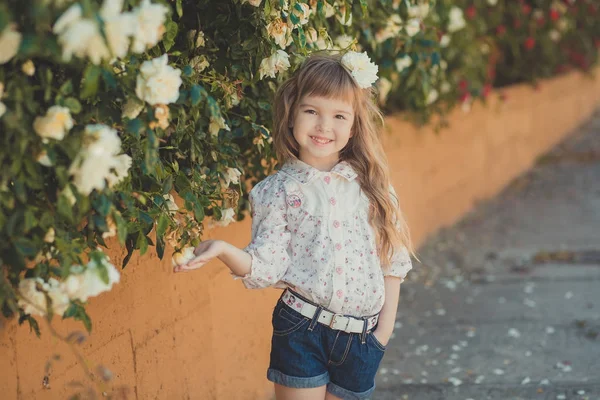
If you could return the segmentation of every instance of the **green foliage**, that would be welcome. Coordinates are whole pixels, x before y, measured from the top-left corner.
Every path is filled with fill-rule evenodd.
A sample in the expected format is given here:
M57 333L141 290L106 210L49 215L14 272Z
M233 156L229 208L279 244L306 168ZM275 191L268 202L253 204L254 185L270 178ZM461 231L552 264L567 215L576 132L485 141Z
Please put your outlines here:
M26 2L11 1L0 5L0 58L9 53L8 32L19 32L21 37L14 55L0 63L0 83L4 84L0 103L0 192L0 302L5 317L17 314L37 331L35 320L24 313L18 288L23 278L66 279L89 260L91 249L119 244L128 250L122 268L137 250L142 255L154 246L161 259L168 243L176 249L199 243L204 226L210 219L226 224L224 209L233 208L239 218L247 207L247 189L275 169L270 141L271 102L278 83L310 53L321 49L367 51L380 70L380 101L387 111L401 110L419 123L425 123L435 114L443 115L458 104L467 105L477 98L484 100L491 87L523 81L533 82L573 68L588 69L597 62L600 30L597 5L593 1L507 0L488 1L454 0L421 1L413 0L266 0L238 1L180 0L159 2L169 10L158 28L160 41L144 43L142 52L131 45L119 58L111 46L108 56L98 55L102 44L111 40L111 15L102 12L101 1L81 1L81 17L97 22L100 41L74 50L71 58L64 56L69 40L56 31L56 22L71 6L71 2L35 1L35 7ZM106 157L115 161L123 154L130 156L131 167L116 163L101 188L83 190L76 174L99 143L87 127L101 123L108 139L112 128L120 142L118 151ZM182 73L176 98L157 105L138 98L137 86L143 64L167 53L169 65ZM54 106L64 107L61 115L44 126L46 130L65 123L64 114L67 109L74 122L62 137L41 137L35 125ZM290 56L291 69L261 79L261 62L283 47ZM72 300L63 316L81 320L89 331L92 327L83 302ZM117 13L134 13L144 2L128 0ZM130 34L149 40L153 32L137 28ZM280 38L272 27L278 21L288 28ZM168 195L176 197L179 208L175 210ZM109 272L100 268L104 282ZM234 171L243 172L239 183Z

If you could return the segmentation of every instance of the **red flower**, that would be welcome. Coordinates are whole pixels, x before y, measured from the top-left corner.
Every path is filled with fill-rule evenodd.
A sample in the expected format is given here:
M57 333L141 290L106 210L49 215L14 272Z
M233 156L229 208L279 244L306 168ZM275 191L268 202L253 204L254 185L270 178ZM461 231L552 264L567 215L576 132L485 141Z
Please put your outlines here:
M542 16L538 18L537 22L539 27L543 27L543 25L544 25L546 21L544 17Z
M463 79L459 82L458 86L461 91L466 91L468 87L468 82L464 79Z
M598 6L593 4L590 4L589 7L589 13L592 14L596 14L598 10Z
M487 83L486 83L483 88L482 91L482 96L485 98L489 95L492 89L492 88L491 84Z
M477 14L477 10L476 10L475 6L471 5L466 10L466 15L469 19L473 19L476 15Z
M504 35L506 32L506 27L503 25L499 25L496 29L496 34L500 36L500 35Z
M536 42L534 38L533 37L529 37L525 40L524 45L527 50L532 50L535 46Z
M522 9L523 14L528 15L530 14L532 9L530 5L526 4L523 4Z
M557 10L553 9L550 9L550 13L549 13L551 21L556 21L560 18L560 14Z
M515 19L513 23L513 27L516 29L520 28L521 24L521 21L517 19Z
M462 94L459 96L459 100L462 104L463 103L469 99L470 99L471 96L470 93L467 92Z

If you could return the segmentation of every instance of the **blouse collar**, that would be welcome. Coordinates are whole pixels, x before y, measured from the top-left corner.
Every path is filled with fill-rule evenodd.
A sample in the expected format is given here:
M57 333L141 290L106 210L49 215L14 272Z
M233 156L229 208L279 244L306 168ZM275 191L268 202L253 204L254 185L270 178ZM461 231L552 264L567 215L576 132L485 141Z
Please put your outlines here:
M350 181L354 180L357 176L357 174L348 162L342 161L335 165L329 172L321 171L308 164L298 159L288 160L282 167L281 171L285 173L301 183L302 184L306 184L313 178L318 175L331 173L336 174Z

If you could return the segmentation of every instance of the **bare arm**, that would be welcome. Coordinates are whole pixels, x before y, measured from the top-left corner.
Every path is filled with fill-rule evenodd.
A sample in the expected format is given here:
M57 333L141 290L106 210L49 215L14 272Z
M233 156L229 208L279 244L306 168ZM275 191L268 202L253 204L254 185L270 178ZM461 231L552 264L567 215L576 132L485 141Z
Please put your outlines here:
M217 258L221 261L237 276L243 276L251 272L252 257L246 252L227 242L220 240L208 240L201 243L196 248L194 252L197 256L185 264L174 267L174 272L187 272L201 267L212 259Z
M379 314L378 325L376 329L373 333L376 337L383 345L387 345L393 331L395 323L400 293L400 285L402 280L400 278L392 276L387 276L384 278L385 292L385 297L384 304Z

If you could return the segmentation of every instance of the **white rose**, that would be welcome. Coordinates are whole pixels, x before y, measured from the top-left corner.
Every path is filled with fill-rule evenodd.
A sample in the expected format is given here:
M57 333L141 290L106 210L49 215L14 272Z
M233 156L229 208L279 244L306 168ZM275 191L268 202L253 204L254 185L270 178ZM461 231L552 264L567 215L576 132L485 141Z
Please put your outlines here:
M445 94L451 91L451 86L449 82L443 82L441 85L441 92Z
M381 105L385 104L389 93L392 87L392 82L387 79L383 77L378 80L377 85L378 91L379 97L378 95L379 102Z
M225 184L224 186L228 187L231 183L235 184L239 184L239 177L241 176L241 172L238 169L234 168L227 168L227 170L225 174L224 173Z
M159 104L169 104L177 101L179 94L179 88L182 84L181 75L181 70L172 67L168 65L168 56L165 54L160 57L144 62L140 69L140 73L137 78L136 89L136 96L152 105Z
M63 61L70 61L73 55L82 58L88 57L93 64L97 65L104 59L110 59L110 52L100 32L98 24L94 21L87 19L78 19L65 27L60 34L58 40L63 49Z
M429 13L429 4L427 3L417 4L419 5L409 6L408 9L408 13L411 18L413 18L424 19Z
M412 65L412 60L410 56L406 55L402 57L397 59L396 59L395 63L397 71L401 72Z
M144 108L144 103L133 97L127 100L123 107L122 114L122 118L135 119L140 113Z
M431 89L427 96L426 101L427 105L429 105L433 103L438 99L439 95L436 89Z
M294 7L292 14L296 16L299 20L299 25L304 25L308 23L311 12L310 6L307 4L298 2ZM298 5L302 9L300 10L297 9Z
M224 130L230 131L230 127L226 124L224 119L222 116L216 117L217 118L210 116L209 132L214 136L218 135L218 134L221 129L226 129Z
M23 298L18 300L18 306L23 309L24 313L34 316L46 316L47 304L45 295L43 291L37 289L37 285L43 285L44 281L40 278L25 278L20 281L18 290L20 295Z
M108 284L103 281L100 274L100 266L93 260L88 263L83 273L69 275L63 284L63 288L70 298L79 300L85 302L90 298L112 289L112 286L120 281L120 276L118 271L107 259L103 259L102 264L107 271L108 279Z
M559 31L564 32L566 32L569 28L570 25L568 20L565 18L560 18L557 23Z
M80 20L82 16L82 10L80 4L74 4L68 9L63 13L55 23L53 27L53 32L58 35L62 34L71 24Z
M102 190L106 187L107 181L109 187L113 186L126 177L131 166L131 158L127 155L118 155L121 151L121 141L115 130L104 125L87 125L84 134L84 145L70 167L69 172L74 178L74 183L80 193L85 195L89 195L93 189Z
M36 161L42 165L47 167L51 167L53 165L52 162L48 156L47 151L43 150L36 156Z
M488 5L493 6L495 6L496 5L498 0L487 0Z
M405 27L405 31L406 29L408 35L412 37L416 35L420 30L420 21L417 19L411 19L406 23Z
M21 68L24 74L25 74L28 76L33 76L35 73L35 66L31 59L26 61L26 62L22 64L22 68Z
M348 48L353 44L354 40L353 36L347 35L341 35L337 36L334 42L339 49L344 49Z
M377 43L381 43L385 41L390 38L396 37L401 30L402 18L397 14L393 14L386 22L386 26L378 31L375 35L375 39Z
M61 195L65 197L65 198L72 207L76 202L76 198L72 191L70 186L66 186L60 194Z
M116 236L117 232L117 226L113 217L109 215L105 220L108 228L108 231L102 233L102 238L105 239Z
M62 140L67 132L73 127L74 122L71 116L69 108L58 106L51 106L44 117L36 117L33 126L35 132L41 137L47 140L47 139Z
M272 37L277 45L283 49L284 49L292 42L291 31L287 24L282 19L278 18L269 23L267 26L267 30L268 34Z
M165 31L164 22L169 9L161 4L153 4L148 0L142 0L142 3L132 12L135 20L134 32L134 38L132 46L132 51L136 53L143 53L148 48L155 46L161 39Z
M193 247L185 247L179 251L174 253L172 257L172 265L174 266L178 266L186 264L194 258L196 257L194 253L195 248Z
M560 32L559 32L555 29L553 29L549 31L549 36L552 41L557 42L560 40L561 36Z
M22 35L16 29L16 24L9 24L0 34L0 65L7 63L8 61L16 55L20 46L22 39Z
M370 59L366 53L361 53L350 51L343 56L341 61L344 66L349 69L359 87L364 88L370 87L377 79L378 67L376 64L372 63Z
M307 44L313 44L317 42L318 38L318 34L316 30L314 28L310 27L305 31L306 40Z
M221 218L217 224L217 225L222 226L224 227L229 225L230 223L235 222L235 211L231 208L227 208L222 210L222 213Z
M333 45L327 33L323 32L321 34L320 32L317 40L315 44L316 44L317 49L322 50L328 50L333 49Z
M336 13L336 11L333 5L329 4L328 2L324 2L325 9L324 7L325 17L328 18L329 18L335 15Z
M259 69L259 75L261 80L266 76L274 78L278 72L282 72L286 70L290 67L289 56L284 50L278 50L269 57L262 60Z
M450 11L449 16L450 21L447 28L450 33L455 32L462 29L466 26L466 22L464 18L463 10L455 6L453 6Z
M46 233L44 237L44 242L49 243L53 243L55 239L55 231L53 227L51 227Z
M128 176L128 172L132 165L132 159L129 155L125 154L121 154L113 157L111 167L112 171L107 174L106 178L109 188L114 186L123 180Z
M165 203L167 207L167 209L171 215L175 215L179 208L176 204L174 198L171 194L164 194L163 197L165 199Z
M107 41L113 56L120 58L126 57L130 46L130 38L135 32L135 20L133 15L129 13L125 13L104 19L104 27Z
M48 286L46 290L52 302L52 309L54 314L59 316L63 316L70 304L70 299L64 289L64 288L60 282L54 278L50 278L48 282Z
M451 37L448 35L445 34L441 37L440 42L440 47L445 48L448 46L451 40Z
M338 22L342 25L347 26L351 26L352 24L353 17L351 13L350 13L347 22L346 19L346 15L347 14L343 13L340 15L336 15L336 18Z

